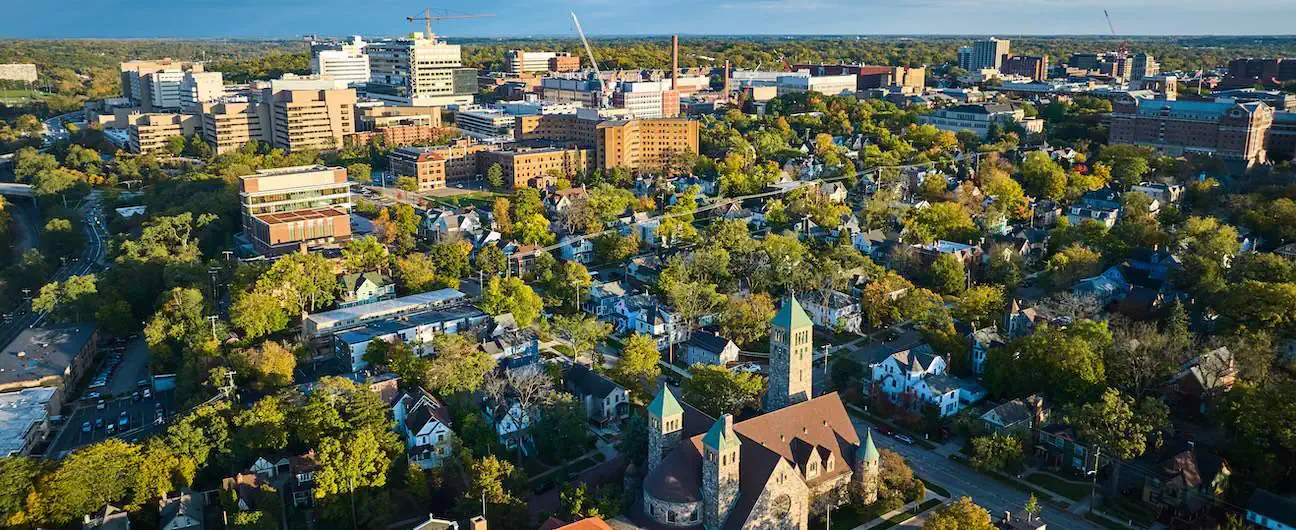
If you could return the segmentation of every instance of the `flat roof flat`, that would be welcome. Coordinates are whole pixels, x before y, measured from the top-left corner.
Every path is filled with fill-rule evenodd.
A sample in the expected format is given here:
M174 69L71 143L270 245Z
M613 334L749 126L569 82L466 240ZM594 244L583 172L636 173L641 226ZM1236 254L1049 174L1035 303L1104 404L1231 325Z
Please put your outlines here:
M421 307L431 307L467 297L466 293L453 289L447 288L438 290L406 296L399 298L333 310L308 316L307 320L311 321L317 328L330 327L338 322L345 321L353 321L357 322L415 310Z
M88 324L66 326L33 328L23 330L0 354L0 386L27 381L33 381L52 376L62 376L67 370L76 356L94 336L95 326Z
M58 390L53 387L35 387L7 393L0 393L0 457L21 454L27 442L27 434L35 423L45 420L48 416L47 405Z
M299 221L331 218L345 216L349 216L349 213L333 208L317 208L311 209L272 213L257 215L256 218L268 224L275 224Z
M374 338L425 325L456 321L467 318L477 318L487 316L485 312L478 308L470 305L464 305L420 313L397 319L382 320L369 324L362 328L348 331L338 335L338 340L347 344L355 344L368 341Z

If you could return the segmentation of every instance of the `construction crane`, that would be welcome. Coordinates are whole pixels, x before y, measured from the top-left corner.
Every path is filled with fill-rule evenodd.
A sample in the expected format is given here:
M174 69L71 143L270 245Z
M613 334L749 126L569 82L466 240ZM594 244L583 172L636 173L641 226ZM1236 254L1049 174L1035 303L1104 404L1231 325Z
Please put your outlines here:
M493 17L493 14L454 15L433 16L430 9L425 9L423 16L418 17L412 16L406 17L407 21L412 23L417 21L421 21L425 22L425 37L430 39L433 36L432 31L432 21L437 20L468 19L477 18Z
M596 76L599 83L600 91L598 105L602 109L606 92L606 86L604 82L596 59L593 53L592 48L585 35L582 27L574 11L570 13Z
M1126 41L1122 41L1118 46L1118 58L1123 59L1128 55L1129 49L1129 43ZM1117 36L1110 16L1108 11L1104 8L1103 12L1109 27L1109 29L1113 37Z

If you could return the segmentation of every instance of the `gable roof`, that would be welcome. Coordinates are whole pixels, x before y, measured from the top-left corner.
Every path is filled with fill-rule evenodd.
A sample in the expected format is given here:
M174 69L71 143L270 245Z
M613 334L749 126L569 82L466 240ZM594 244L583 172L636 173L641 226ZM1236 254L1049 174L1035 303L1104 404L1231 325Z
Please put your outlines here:
M569 387L573 388L583 395L588 395L603 398L621 389L619 385L604 376L593 371L585 365L574 363L568 368L565 377Z
M784 296L782 304L772 321L772 325L786 329L798 328L812 326L812 321L800 304L793 296Z
M699 330L693 334L688 343L688 345L713 353L719 354L733 342L712 332Z
M378 272L372 270L367 272L346 274L341 277L342 289L348 293L354 293L363 282L368 282L378 286L383 286L391 283L389 278Z

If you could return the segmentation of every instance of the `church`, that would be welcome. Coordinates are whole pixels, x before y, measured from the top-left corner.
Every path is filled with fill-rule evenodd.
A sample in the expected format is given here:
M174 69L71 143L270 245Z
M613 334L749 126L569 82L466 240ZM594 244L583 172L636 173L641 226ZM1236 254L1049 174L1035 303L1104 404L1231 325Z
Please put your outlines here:
M763 414L737 423L729 413L714 419L680 400L665 385L648 407L649 438L648 471L643 483L642 512L638 518L652 528L751 529L808 529L809 515L847 501L850 484L858 485L868 501L876 500L880 457L870 433L862 444L837 393L811 398L813 323L794 297L786 297L771 324L769 378Z

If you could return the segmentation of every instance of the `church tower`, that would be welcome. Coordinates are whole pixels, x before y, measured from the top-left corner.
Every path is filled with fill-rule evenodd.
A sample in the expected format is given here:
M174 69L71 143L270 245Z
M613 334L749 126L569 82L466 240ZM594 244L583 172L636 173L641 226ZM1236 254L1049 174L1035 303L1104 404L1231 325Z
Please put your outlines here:
M725 413L708 431L702 439L703 451L703 480L702 484L703 522L705 530L716 530L723 527L731 509L737 499L739 487L739 463L741 443L733 429L733 416Z
M880 477L880 456L872 438L871 429L866 432L866 438L862 446L857 450L853 481L861 493L860 503L871 504L877 501Z
M655 469L668 454L679 445L682 433L683 413L682 407L667 385L663 383L659 392L647 408L648 414L649 453L647 459L647 465L649 473Z
M813 323L794 296L785 296L779 311L771 322L770 343L769 382L765 402L765 411L772 411L807 400L812 396Z

